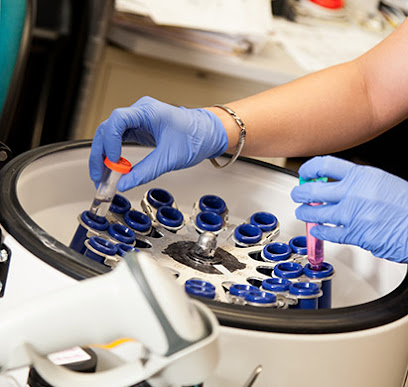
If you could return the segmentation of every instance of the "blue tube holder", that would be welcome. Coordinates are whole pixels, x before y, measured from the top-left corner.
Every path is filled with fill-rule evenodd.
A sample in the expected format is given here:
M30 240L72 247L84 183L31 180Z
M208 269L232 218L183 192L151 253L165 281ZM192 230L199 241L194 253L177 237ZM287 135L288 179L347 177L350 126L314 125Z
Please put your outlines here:
M95 261L100 263L105 264L106 255L112 257L116 255L118 251L116 246L111 242L101 237L95 236L91 236L86 242L86 248L84 254L87 257Z
M122 215L123 215L128 211L131 209L131 204L129 200L125 197L121 195L117 194L114 195L109 211L115 214Z
M190 279L185 282L185 291L190 295L201 297L209 299L214 299L216 294L216 289L214 285L213 285L209 282L197 279Z
M276 305L276 301L277 299L275 294L256 289L257 290L252 290L246 293L245 296L245 300L248 304L256 306L274 306Z
M136 252L140 251L140 250L128 244L122 243L117 243L119 244L116 244L117 249L117 253L120 257L124 258L125 254L132 252Z
M69 246L71 248L81 254L83 254L86 248L84 244L85 240L88 238L87 235L88 231L93 231L96 233L102 232L107 230L109 226L109 223L106 218L102 217L95 217L91 215L89 211L83 211L78 219L79 224Z
M208 231L216 233L222 229L224 222L222 217L218 214L214 212L208 211L203 211L198 213L195 219L195 224L197 231L201 232Z
M280 242L273 242L266 245L261 252L261 258L265 261L269 262L271 261L275 262L284 261L288 259L292 254L292 250L290 246L284 243Z
M226 212L227 208L226 204L224 200L218 196L214 195L203 195L199 200L199 209L202 211L208 211L213 212L219 215L223 215Z
M300 264L293 262L281 262L274 266L273 273L275 277L277 277L286 279L291 280L295 280L302 276L303 272L303 268Z
M258 290L258 288L252 285L244 284L234 284L229 287L229 294L236 297L245 298L246 294L252 291L254 291Z
M307 255L307 243L306 236L297 236L290 239L289 244L295 254L302 255Z
M163 206L158 208L156 215L156 220L167 229L170 231L176 231L183 227L184 223L184 218L182 213L176 208L168 206Z
M147 235L151 233L152 225L150 218L144 213L139 211L133 210L129 210L124 215L124 223L131 228L136 232L143 235Z
M152 188L147 192L147 196L146 197L149 204L156 209L159 209L160 207L167 206L172 206L174 202L174 198L171 193L163 189L159 188Z
M332 265L326 262L322 262L320 270L314 270L309 263L304 266L304 274L309 278L313 280L318 280L321 284L321 288L323 295L319 298L318 303L318 309L331 309L332 291L332 279L334 275L334 269Z
M280 278L276 277L277 278L269 278L262 281L262 285L261 287L263 290L275 293L287 293L291 284L290 280L284 278Z
M116 243L126 243L124 244L134 245L135 241L135 233L128 227L119 223L112 223L108 228L108 234L112 240Z
M278 220L275 215L269 212L257 212L253 214L252 214L250 218L250 224L252 224L260 228L264 233L272 231L276 228L278 224Z
M290 308L297 309L318 309L318 298L323 294L318 284L310 282L297 282L291 284L289 288L289 294L294 296L298 302L290 306Z
M233 239L235 241L236 245L240 247L244 247L254 245L261 241L262 237L262 230L258 227L251 224L245 224L238 225L234 230Z

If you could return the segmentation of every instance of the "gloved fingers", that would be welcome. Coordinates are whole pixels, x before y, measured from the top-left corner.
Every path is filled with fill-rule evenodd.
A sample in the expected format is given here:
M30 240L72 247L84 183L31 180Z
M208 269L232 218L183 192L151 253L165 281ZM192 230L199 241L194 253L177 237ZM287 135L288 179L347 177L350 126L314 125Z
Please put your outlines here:
M343 244L346 243L348 232L347 228L342 226L317 225L312 227L310 231L311 235L319 239L328 241L330 242Z
M130 106L133 107L138 107L144 105L158 105L163 104L161 105L166 105L166 104L156 99L149 96L143 96Z
M311 234L315 237L319 239L325 240L330 242L344 244L349 244L359 246L369 251L378 258L382 258L393 262L400 263L408 263L408 257L403 254L399 254L394 252L395 256L393 256L393 251L386 254L380 251L377 252L376 249L371 250L368 246L365 246L358 242L353 239L350 239L349 231L347 227L338 226L316 225L311 230Z
M102 123L98 129L101 131L102 139L104 145L105 153L109 160L116 162L120 157L123 138L124 133L129 129L136 130L148 126L149 119L148 115L143 109L139 108L127 107L129 108L121 108L115 109L107 120Z
M97 182L101 180L104 167L104 159L106 155L110 161L116 162L119 160L121 153L122 139L122 135L117 132L115 126L112 125L111 115L109 119L104 121L98 128L96 132L92 143L89 161L89 166L90 176L93 181Z
M140 105L139 108L119 108L114 110L108 119L103 122L98 128L95 135L91 149L89 164L91 180L100 181L103 170L103 160L106 155L110 161L116 162L120 159L123 136L126 131L129 135L129 139L133 136L129 134L129 130L137 131L142 128L149 127L150 115ZM147 133L144 137L141 133L137 138L146 140L144 144L152 145L156 141Z
M379 258L383 258L390 261L398 263L404 263L408 264L408 256L404 257L389 257L377 256L376 254L372 254L375 256Z
M156 146L156 141L153 136L150 132L146 130L134 129L129 129L124 132L123 137L123 141L128 141L135 142L141 145L149 146L154 147Z
M159 146L142 160L132 167L132 170L127 174L122 176L118 182L117 189L122 192L155 179L161 175L175 168L169 164L169 158L166 146Z
M92 143L90 156L88 164L89 166L89 171L91 180L97 183L101 181L103 172L105 167L104 166L104 157L105 153L104 146L103 142L101 138L101 134L98 130L95 135Z
M322 177L327 177L336 180L342 180L350 170L356 164L336 157L330 156L318 156L309 160L302 165L299 169L299 174L302 178L306 180L315 179Z
M316 206L312 206L305 204L303 204L296 209L295 212L297 219L310 223L329 224L339 226L344 224L343 212L339 210L339 205L334 205L324 204Z
M317 181L315 182L305 183L294 187L291 192L292 200L298 203L338 203L344 196L344 185L339 182L326 182Z

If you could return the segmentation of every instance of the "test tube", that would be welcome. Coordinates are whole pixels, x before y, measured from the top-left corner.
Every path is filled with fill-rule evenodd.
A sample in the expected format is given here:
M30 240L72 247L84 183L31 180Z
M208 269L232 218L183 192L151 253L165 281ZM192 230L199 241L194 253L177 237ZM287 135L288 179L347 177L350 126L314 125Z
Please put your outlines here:
M308 260L310 264L312 269L319 270L324 260L324 244L323 240L321 240L311 235L310 231L312 227L316 226L316 223L306 223L307 252ZM311 203L308 205L314 206L319 205L319 203Z
M323 240L321 240L311 235L310 231L317 223L306 223L307 254L308 260L313 270L319 270L324 260L324 244ZM300 184L307 182L311 182L320 181L327 182L328 179L324 177L319 178L306 181L300 178ZM317 206L322 203L309 203L310 206Z
M131 169L131 165L129 161L121 157L118 162L111 162L106 156L104 162L106 167L104 172L95 197L89 211L95 218L105 217L108 212L113 199L117 190L117 182L122 175L128 173Z

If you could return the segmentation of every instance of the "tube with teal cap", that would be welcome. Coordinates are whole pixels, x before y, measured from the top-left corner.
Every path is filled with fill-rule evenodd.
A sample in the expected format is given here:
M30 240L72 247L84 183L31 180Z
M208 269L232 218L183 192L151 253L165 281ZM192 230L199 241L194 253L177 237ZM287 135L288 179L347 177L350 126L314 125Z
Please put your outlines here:
M324 260L324 244L323 240L318 239L311 235L310 231L317 223L306 223L306 232L307 252L307 256L312 270L320 270L322 264ZM305 180L299 176L299 184L319 181L326 182L328 181L327 177L323 177L309 180ZM320 205L322 203L308 203L312 206Z

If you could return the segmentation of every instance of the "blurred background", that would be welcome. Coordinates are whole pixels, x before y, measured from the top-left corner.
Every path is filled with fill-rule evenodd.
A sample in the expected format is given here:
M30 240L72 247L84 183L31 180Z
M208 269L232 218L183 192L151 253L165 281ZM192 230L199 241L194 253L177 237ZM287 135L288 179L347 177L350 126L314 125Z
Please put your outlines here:
M225 103L284 83L313 71L356 57L385 37L404 20L408 12L408 1L338 0L289 0L257 1L244 19L237 9L231 26L223 17L229 10L229 0L222 2L212 23L205 24L197 11L181 1L105 0L39 0L35 3L32 41L14 115L10 117L14 129L4 141L15 155L37 146L66 140L92 138L97 127L115 107L128 106L146 94L171 104L194 107ZM402 137L408 123L403 122L385 134L363 145L337 154L356 162L374 165L408 179L404 157L405 147ZM305 159L265 159L294 170ZM209 5L203 12L212 11Z

